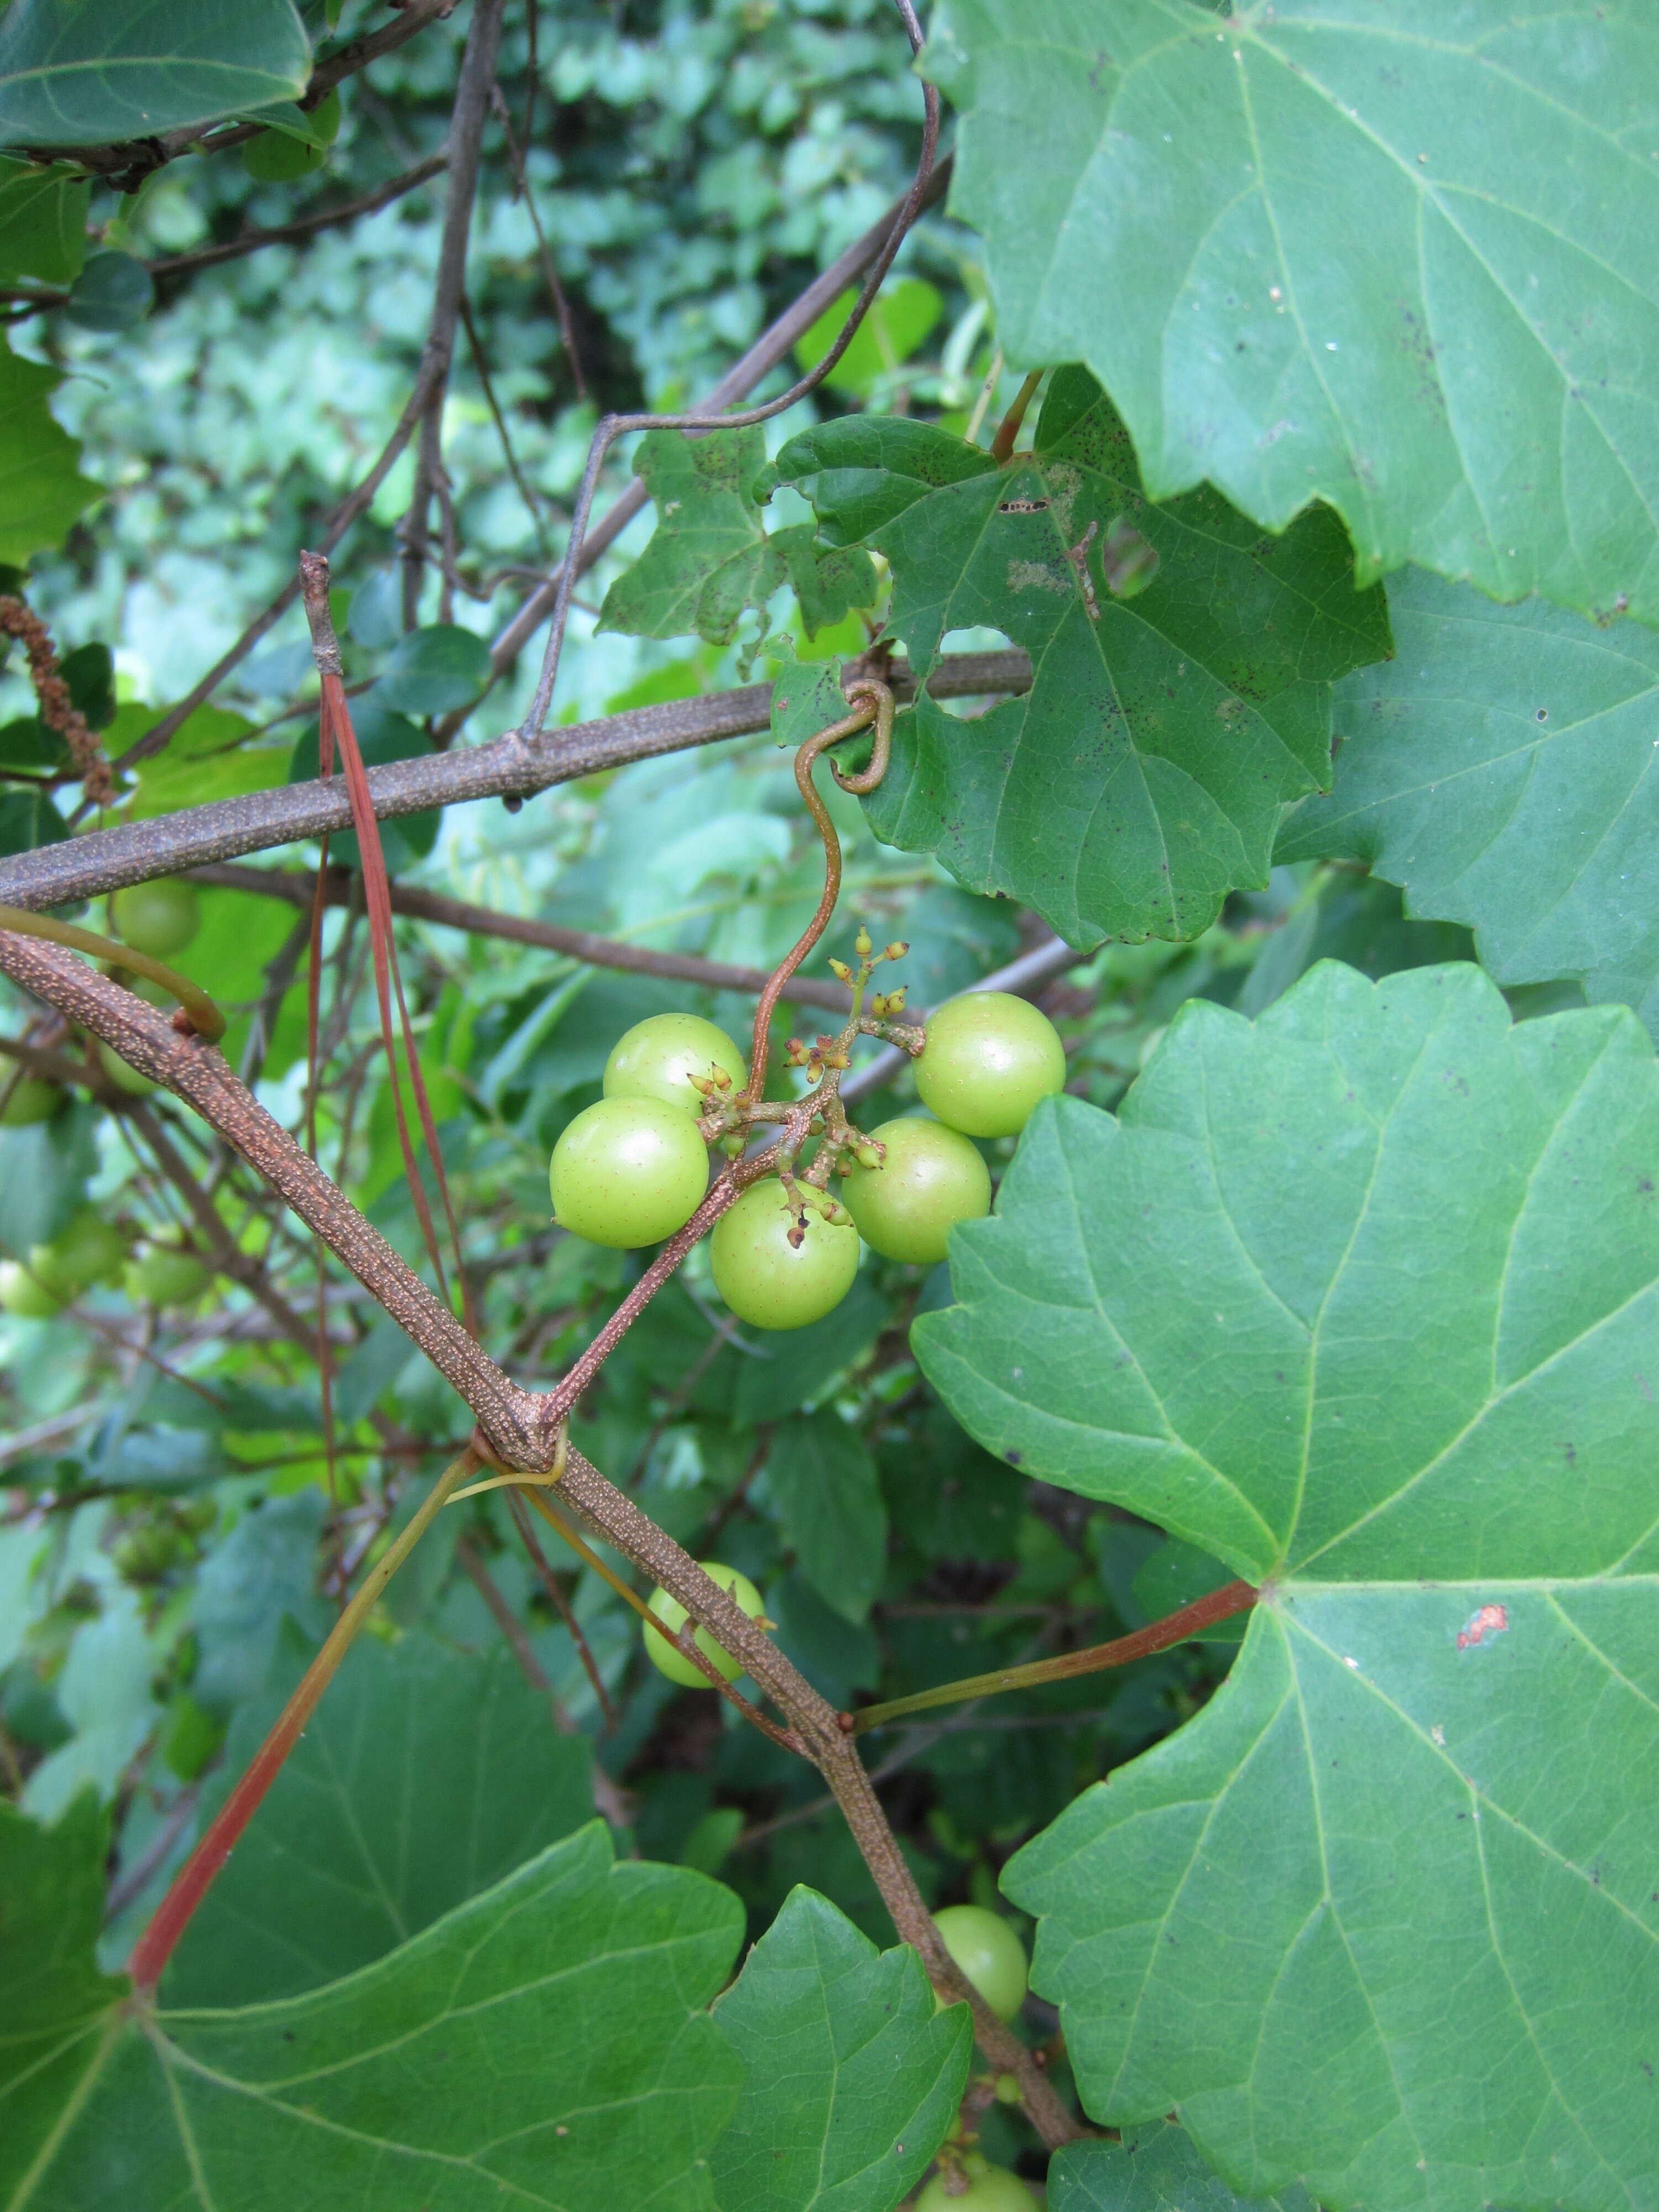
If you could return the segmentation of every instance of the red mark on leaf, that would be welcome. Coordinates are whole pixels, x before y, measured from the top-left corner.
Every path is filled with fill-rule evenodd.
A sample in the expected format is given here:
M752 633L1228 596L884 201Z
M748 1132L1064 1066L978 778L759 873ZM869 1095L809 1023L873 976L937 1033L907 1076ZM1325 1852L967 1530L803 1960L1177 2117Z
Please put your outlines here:
M1487 1604L1479 1609L1458 1634L1455 1644L1460 1650L1480 1644L1486 1637L1506 1632L1509 1625L1505 1607L1498 1604Z

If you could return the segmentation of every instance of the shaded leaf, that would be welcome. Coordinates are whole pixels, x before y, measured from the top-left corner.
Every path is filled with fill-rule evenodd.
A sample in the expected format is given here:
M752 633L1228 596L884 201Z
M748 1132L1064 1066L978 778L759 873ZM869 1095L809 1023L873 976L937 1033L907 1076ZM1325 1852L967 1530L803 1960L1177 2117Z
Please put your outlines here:
M1659 447L1648 370L1659 325L1659 270L1647 247L1659 227L1659 169L1652 160L1659 23L1639 0L1535 10L1512 0L1479 0L1455 10L1420 0L1382 9L1311 0L1250 0L1226 15L1186 0L1124 0L1105 21L1091 0L954 0L927 47L931 71L963 114L951 204L984 234L1000 337L1012 359L1033 364L1083 358L1103 381L1131 429L1152 495L1164 499L1206 479L1269 528L1283 528L1314 499L1329 502L1349 525L1363 579L1414 561L1512 600L1536 591L1585 612L1659 614Z
M0 138L12 143L52 146L120 140L200 124L301 94L311 71L309 46L292 0L127 0L118 7L63 4L63 0L15 0L0 20Z
M1588 998L1626 1002L1659 1033L1659 639L1629 623L1606 630L1539 600L1502 609L1473 589L1413 570L1388 587L1399 648L1395 662L1347 678L1337 690L1336 725L1341 741L1331 796L1310 800L1287 820L1278 845L1279 858L1354 857L1406 890L1412 913L1474 928L1483 965L1504 985L1569 978L1582 984Z
M62 380L58 370L19 357L0 341L0 562L24 566L34 553L58 546L84 508L101 495L102 488L78 473L79 447L51 416L46 399ZM2 40L9 16L0 20Z
M765 459L763 435L757 428L716 432L695 440L678 431L653 431L641 442L635 465L655 503L659 527L641 557L611 585L604 603L599 629L660 638L696 635L719 645L732 642L747 611L763 615L767 602L786 580L794 585L810 632L874 599L877 580L867 555L817 550L811 524L794 525L768 535L751 488Z
M793 1412L817 1395L872 1343L889 1316L890 1307L865 1274L860 1274L845 1298L827 1316L796 1332L745 1331L748 1354L738 1366L732 1413L738 1423L757 1425Z
M380 704L398 713L427 717L465 706L488 688L492 672L488 643L475 634L453 624L434 624L407 633L398 641L374 690Z
M714 2212L707 2149L736 2098L740 2066L702 2008L729 1972L742 1920L731 1893L684 1869L612 1861L607 1834L596 1822L359 1974L289 2002L221 2012L162 2013L141 2021L108 2011L81 2026L63 1998L51 2060L0 2103L0 2179L18 2212L77 2212L100 2202L234 2205L238 2212L289 2212L295 2202L479 2212L510 2198L591 2212L635 2206Z
M117 331L129 329L143 319L155 302L155 284L144 263L129 252L106 250L91 255L73 283L64 311L71 321L94 331Z
M1374 985L1326 963L1252 1024L1199 1001L1184 1009L1115 1120L1073 1099L1046 1102L1028 1129L992 1220L962 1231L951 1261L961 1304L915 1324L918 1357L961 1420L1021 1470L1154 1520L1264 1587L1230 1679L1194 1721L1078 1802L1009 1865L1004 1887L1043 1921L1034 1979L1062 2005L1069 2052L1091 2112L1115 2122L1179 2112L1204 2154L1237 2190L1261 2196L1299 2176L1323 2203L1391 2209L1540 2203L1626 2209L1650 2183L1659 2108L1659 1914L1650 1841L1659 1818L1659 1069L1626 1012L1597 1008L1511 1027L1497 989L1474 968L1419 969Z
M744 2088L732 2118L715 2145L711 2161L721 2212L889 2212L922 2174L955 2118L972 2051L972 2022L965 2005L939 2010L918 1955L907 1946L881 1953L823 1896L798 1886L714 2010L715 2022L745 2066Z
M74 1734L33 1769L23 1790L22 1803L30 1814L54 1821L88 1788L105 1802L113 1797L126 1769L160 1718L150 1687L154 1663L137 1594L118 1584L100 1614L78 1626L55 1689L57 1703Z
M1049 2212L1255 2212L1202 2163L1188 2136L1180 2128L1159 2121L1125 2131L1120 2145L1096 2140L1066 2145L1050 2164L1048 2184ZM1294 2185L1267 2202L1286 2212L1314 2212L1313 2203L1304 2189Z
M933 849L963 884L1034 905L1068 941L1194 935L1213 921L1229 890L1266 882L1282 802L1315 789L1328 775L1332 679L1389 649L1382 595L1354 593L1346 537L1328 509L1309 514L1282 539L1268 539L1207 489L1160 509L1146 502L1127 438L1091 377L1075 369L1055 374L1030 459L998 470L987 454L921 422L847 418L799 434L781 451L775 471L808 492L832 539L863 532L894 567L893 623L920 677L933 666L947 631L990 624L1031 653L1033 689L967 723L925 695L898 720L891 769L867 806L877 835L907 849ZM1105 544L1130 525L1158 555L1157 572L1129 601L1114 596L1102 560Z
M0 160L0 279L27 278L46 284L68 284L79 274L86 251L86 224L90 193L89 183L67 170Z
M413 1632L392 1648L362 1638L354 1648L230 1860L187 1929L163 1982L164 1999L173 2006L246 2004L294 1995L373 1962L592 1817L591 1753L586 1739L556 1733L545 1700L528 1686L506 1648L473 1656ZM202 1802L204 1826L258 1747L304 1662L296 1650L283 1689L238 1711L228 1736L221 1783Z
M874 1461L860 1435L833 1412L823 1411L781 1423L773 1436L766 1462L766 1480L799 1571L831 1608L854 1623L863 1623L880 1583L886 1557L887 1520Z

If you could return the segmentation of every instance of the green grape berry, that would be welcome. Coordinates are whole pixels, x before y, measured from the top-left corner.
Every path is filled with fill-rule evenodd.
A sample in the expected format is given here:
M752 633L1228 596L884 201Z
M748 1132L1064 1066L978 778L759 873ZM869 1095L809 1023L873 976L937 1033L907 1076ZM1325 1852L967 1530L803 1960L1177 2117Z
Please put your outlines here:
M78 1213L58 1237L29 1250L28 1267L35 1277L62 1298L69 1298L93 1282L117 1280L127 1257L127 1242L118 1229L89 1207Z
M165 961L185 948L197 935L200 924L199 899L194 886L174 878L160 878L117 890L112 901L112 917L116 934L132 950Z
M714 1686L693 1662L655 1631L641 1622L641 1632L648 1656L659 1671L675 1683L690 1687L712 1689ZM728 1594L751 1620L763 1618L763 1600L752 1583L738 1571L716 1562L702 1562L703 1571ZM726 1681L732 1681L742 1670L741 1663L718 1644L706 1627L697 1628L691 1641L712 1662ZM648 1601L650 1611L677 1636L688 1618L686 1608L659 1586Z
M796 1329L820 1319L842 1300L856 1277L860 1259L860 1235L851 1223L829 1224L815 1208L806 1210L805 1235L798 1247L788 1241L797 1220L778 1179L769 1177L749 1187L717 1224L710 1241L711 1269L715 1286L730 1310L750 1325L774 1330Z
M614 1249L630 1249L659 1243L684 1226L702 1200L708 1185L708 1153L695 1123L683 1109L653 1097L605 1097L577 1115L557 1139L550 1162L550 1185L555 1217L561 1226L595 1243Z
M915 2212L1036 2212L1036 2203L1030 2191L1010 2169L989 2165L972 2154L962 2163L969 2179L966 2191L952 2195L946 2191L943 2175L935 2174L915 2200Z
M605 1097L650 1097L700 1116L708 1109L711 1100L696 1088L692 1078L708 1079L715 1070L724 1075L734 1091L746 1080L746 1065L735 1043L715 1024L695 1015L677 1012L649 1017L626 1031L612 1049L605 1068L603 1087Z
M991 1202L991 1177L983 1159L970 1139L936 1121L909 1116L889 1121L871 1133L885 1149L885 1163L878 1166L854 1165L840 1192L864 1241L889 1259L931 1265L946 1257L949 1229L954 1222L981 1218L988 1212Z
M916 1087L922 1102L943 1123L971 1137L989 1138L1018 1134L1042 1098L1062 1090L1066 1071L1064 1048L1052 1024L1036 1006L1008 994L987 992L966 994L949 1001L930 1016L926 1024L926 1044L915 1064Z
M997 1914L971 1905L946 1907L933 1917L947 1950L962 1973L1000 2020L1012 2020L1024 2001L1028 1983L1028 1966L1024 1947L1012 1926Z
M20 1078L12 1087L3 1108L0 1109L0 1127L21 1127L37 1125L52 1118L65 1102L66 1094L60 1086L49 1081L25 1075Z
M311 127L323 143L312 145L274 130L264 130L243 145L243 164L247 173L259 182L291 182L321 167L327 158L327 149L337 135L340 120L340 102L337 90L331 90L310 114Z
M0 1309L19 1319L48 1319L57 1315L64 1301L36 1278L26 1266L16 1261L0 1261Z
M125 1285L128 1296L136 1302L161 1308L189 1304L206 1288L214 1270L197 1255L177 1247L155 1245L131 1264L125 1273Z

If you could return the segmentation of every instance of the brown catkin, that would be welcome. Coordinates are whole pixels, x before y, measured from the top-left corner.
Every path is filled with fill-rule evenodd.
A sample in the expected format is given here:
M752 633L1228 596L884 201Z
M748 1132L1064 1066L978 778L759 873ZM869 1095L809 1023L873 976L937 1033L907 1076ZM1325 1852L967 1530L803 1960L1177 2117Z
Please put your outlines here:
M87 798L100 807L108 805L114 793L111 769L99 738L71 702L46 626L21 599L0 593L0 630L23 642L42 720L64 738Z

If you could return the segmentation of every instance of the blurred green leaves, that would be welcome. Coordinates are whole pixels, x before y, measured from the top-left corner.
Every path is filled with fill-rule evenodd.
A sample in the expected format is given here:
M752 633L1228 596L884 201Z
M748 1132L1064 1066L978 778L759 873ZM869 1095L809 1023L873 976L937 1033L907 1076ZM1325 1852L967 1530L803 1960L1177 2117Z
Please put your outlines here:
M16 145L67 146L142 137L203 124L274 101L297 98L310 76L310 48L292 0L140 0L115 8L63 5L61 0L15 0L0 20L0 139Z

